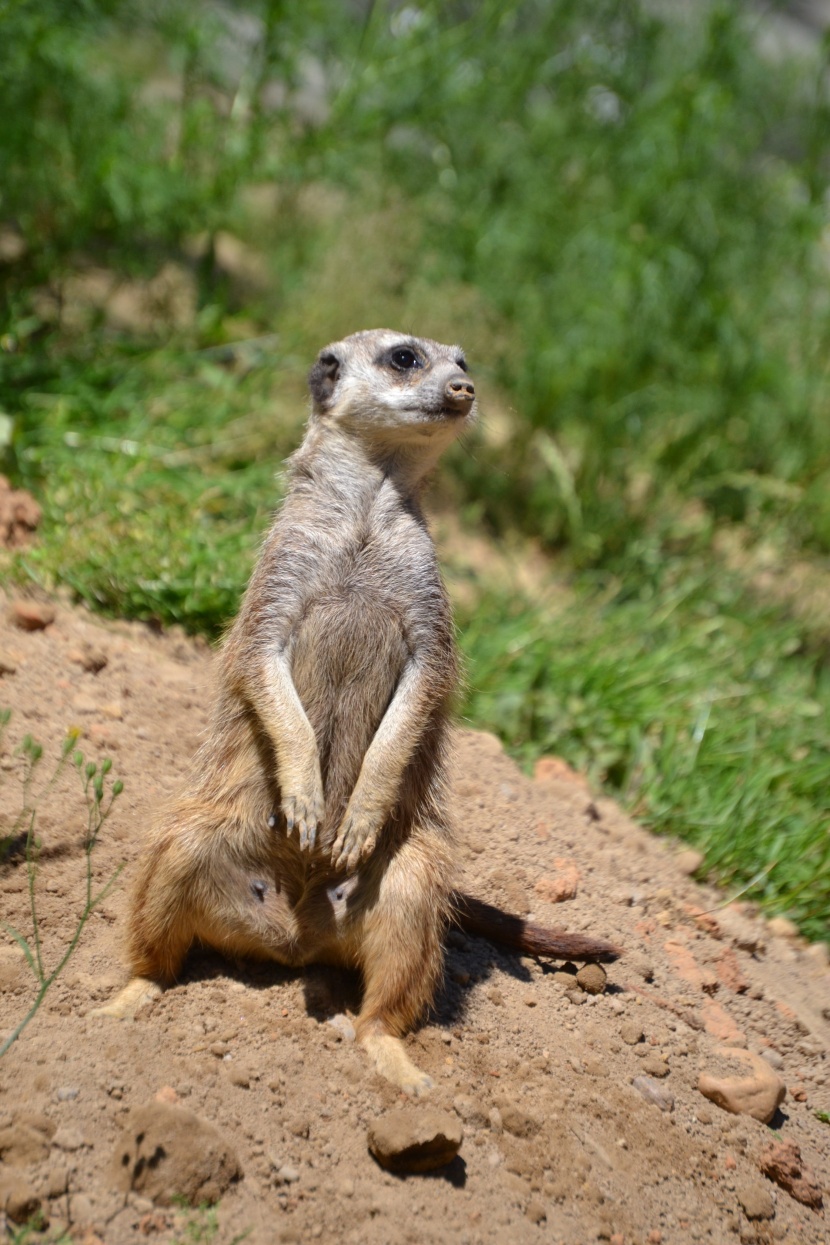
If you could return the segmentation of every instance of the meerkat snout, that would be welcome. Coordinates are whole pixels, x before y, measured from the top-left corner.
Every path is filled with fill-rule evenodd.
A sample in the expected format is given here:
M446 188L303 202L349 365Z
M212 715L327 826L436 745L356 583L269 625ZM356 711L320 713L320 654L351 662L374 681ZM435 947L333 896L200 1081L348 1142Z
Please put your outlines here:
M461 413L466 412L470 405L475 399L475 390L473 382L464 376L451 378L445 385L444 396L447 403Z

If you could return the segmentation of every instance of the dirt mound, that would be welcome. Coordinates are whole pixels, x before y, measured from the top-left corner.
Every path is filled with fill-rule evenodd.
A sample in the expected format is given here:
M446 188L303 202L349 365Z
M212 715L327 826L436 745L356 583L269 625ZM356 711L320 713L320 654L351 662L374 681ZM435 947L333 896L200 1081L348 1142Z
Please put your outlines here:
M555 765L528 781L490 736L458 732L452 804L461 839L461 885L538 921L603 936L627 949L600 994L581 987L572 967L516 958L474 938L451 934L445 987L429 1020L410 1040L415 1059L437 1082L429 1106L457 1114L465 1134L458 1159L441 1172L404 1177L382 1170L368 1151L369 1127L403 1102L348 1039L360 983L322 968L301 974L194 953L182 981L128 1024L88 1014L125 980L120 951L129 874L153 809L176 786L204 728L212 659L204 646L174 635L157 636L137 625L105 625L59 605L55 621L31 632L0 619L0 707L11 707L10 744L30 733L56 756L67 728L79 727L86 757L110 756L125 787L93 857L96 889L127 863L35 1020L0 1062L0 1192L12 1217L39 1200L55 1235L68 1225L73 1238L114 1242L182 1239L188 1214L216 1242L338 1240L349 1242L608 1242L781 1241L810 1245L827 1240L823 1212L796 1201L763 1157L776 1140L795 1142L806 1179L828 1199L830 1128L818 1115L830 1111L830 974L821 951L773 934L766 923L688 879L689 858L648 834ZM159 1205L135 1182L125 1195L113 1173L119 1142L139 1109L156 1100L194 1113L193 1154L217 1129L244 1174L223 1195L214 1221ZM83 900L85 807L75 772L66 771L42 806L36 826L42 845L37 891L44 959L51 968L69 941ZM790 1091L769 1126L709 1102L697 1088L701 1077L750 1077L754 1061L730 1057L729 1050L759 1053ZM11 936L0 947L0 1026L10 1031L32 1003L34 982ZM29 931L26 867L14 852L0 868L0 916L23 932ZM21 760L7 747L0 763L0 808L5 820L19 808Z

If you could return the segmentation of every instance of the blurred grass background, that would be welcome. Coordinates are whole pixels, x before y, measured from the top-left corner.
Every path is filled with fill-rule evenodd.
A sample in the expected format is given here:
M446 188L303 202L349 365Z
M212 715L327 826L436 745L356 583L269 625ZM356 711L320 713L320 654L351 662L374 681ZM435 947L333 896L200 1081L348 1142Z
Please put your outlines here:
M482 429L443 464L432 496L469 675L463 717L498 733L524 762L553 751L586 770L649 825L699 845L711 876L790 916L812 937L827 937L830 913L830 279L828 39L792 58L773 50L774 18L747 4L707 3L664 9L634 0L484 0L480 3L249 0L137 4L137 0L18 0L0 9L0 72L6 116L0 131L0 432L4 470L43 502L46 517L38 544L7 562L6 575L69 588L96 609L218 635L232 614L280 489L277 469L302 432L307 367L322 344L359 328L386 325L465 344L483 399Z

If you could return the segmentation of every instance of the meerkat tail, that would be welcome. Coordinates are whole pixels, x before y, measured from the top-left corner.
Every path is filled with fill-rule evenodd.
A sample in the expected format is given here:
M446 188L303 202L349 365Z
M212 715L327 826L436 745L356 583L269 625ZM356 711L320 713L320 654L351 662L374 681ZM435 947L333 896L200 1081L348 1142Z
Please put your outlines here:
M625 953L622 949L609 942L582 934L538 925L457 890L451 897L451 925L469 934L475 935L522 953L566 960L572 959L587 962L613 962Z

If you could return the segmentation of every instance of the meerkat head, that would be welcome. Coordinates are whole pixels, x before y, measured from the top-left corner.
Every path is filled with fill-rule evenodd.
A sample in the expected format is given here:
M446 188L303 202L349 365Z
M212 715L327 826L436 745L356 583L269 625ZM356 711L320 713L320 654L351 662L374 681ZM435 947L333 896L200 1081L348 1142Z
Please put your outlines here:
M405 444L428 446L438 453L476 420L475 392L461 348L384 329L357 333L322 349L310 372L309 383L313 404L312 421L333 424L391 447Z

